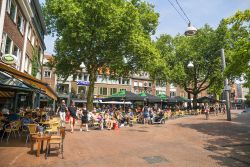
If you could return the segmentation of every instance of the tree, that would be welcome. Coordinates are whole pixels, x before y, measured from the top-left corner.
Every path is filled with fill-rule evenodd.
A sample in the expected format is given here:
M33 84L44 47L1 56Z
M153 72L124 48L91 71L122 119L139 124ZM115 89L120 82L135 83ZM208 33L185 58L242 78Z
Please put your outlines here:
M168 74L165 79L168 79L168 82L174 83L182 87L188 93L193 95L193 104L195 108L197 105L197 97L200 92L205 90L214 85L218 81L222 80L220 57L219 55L214 53L221 47L218 38L219 38L218 33L206 24L204 27L198 30L196 36L190 37L179 35L173 38L168 35L163 35L156 41L156 45L160 52L162 57L165 61L167 66ZM193 62L194 68L188 68L187 66L190 61Z
M56 60L56 72L65 79L70 75L76 75L80 65L83 61L90 76L90 85L87 94L87 105L88 109L93 109L93 98L94 84L96 80L96 75L98 70L102 70L103 75L107 73L113 77L124 76L143 70L150 70L159 55L151 40L150 35L153 34L158 23L158 14L154 11L153 6L140 0L134 0L130 1L124 0L64 0L46 0L44 7L45 18L49 33L56 34L57 38L55 44Z
M229 54L228 66L226 70L227 74L227 76L234 79L234 78L238 78L242 76L246 82L246 86L250 87L250 39L250 23L249 25L250 17L250 10L246 10L244 11L240 11L236 12L236 14L224 20L227 25L229 34L230 34L228 38L229 44L230 53Z
M40 56L39 52L37 48L35 48L34 50L33 48L32 55L32 76L36 77L38 72L39 72L39 70L41 67Z

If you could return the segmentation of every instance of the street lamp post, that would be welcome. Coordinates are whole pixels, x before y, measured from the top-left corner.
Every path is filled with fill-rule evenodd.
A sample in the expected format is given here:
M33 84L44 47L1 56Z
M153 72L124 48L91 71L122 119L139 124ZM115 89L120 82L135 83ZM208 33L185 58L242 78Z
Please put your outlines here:
M225 78L224 83L224 92L226 100L226 104L227 118L228 121L231 121L231 116L229 100L229 95L230 87L228 85L228 80L229 79ZM222 71L224 72L226 66L224 53L224 49L220 49L222 64Z
M188 94L188 98L190 101L188 103L188 107L190 111L192 107L191 106L191 95L189 91ZM190 69L195 67L194 66L193 61L189 61L188 65L186 66Z
M161 98L161 111L163 109L162 106L162 102L163 100Z
M226 97L226 103L227 119L229 121L231 121L231 116L229 100L229 94L230 88L228 84L228 80L229 79L225 78L224 83L224 93ZM197 30L196 28L191 26L191 24L189 24L187 30L185 31L185 35L188 36L194 36L196 34ZM222 64L222 70L224 73L224 71L226 67L224 52L224 49L223 48L217 51L220 51ZM188 68L192 67L190 68L194 67L192 62L190 62L189 61Z

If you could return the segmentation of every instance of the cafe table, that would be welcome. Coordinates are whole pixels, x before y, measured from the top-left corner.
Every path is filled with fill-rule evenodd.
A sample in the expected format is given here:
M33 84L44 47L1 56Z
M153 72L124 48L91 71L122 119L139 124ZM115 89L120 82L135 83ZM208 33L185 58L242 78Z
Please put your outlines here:
M51 135L45 134L42 135L38 134L36 135L32 135L31 152L35 151L34 150L34 141L36 141L37 145L37 147L36 156L39 157L41 152L42 155L43 151L43 145L45 140L46 142L46 147L48 150L48 146L51 138Z

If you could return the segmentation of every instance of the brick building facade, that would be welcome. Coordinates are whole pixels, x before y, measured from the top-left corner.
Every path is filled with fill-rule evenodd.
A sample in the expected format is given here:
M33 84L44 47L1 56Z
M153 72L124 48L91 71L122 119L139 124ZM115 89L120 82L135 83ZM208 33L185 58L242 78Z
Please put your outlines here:
M13 66L18 70L25 73L32 74L32 62L36 55L40 65L42 64L45 47L44 40L44 35L46 30L42 13L40 5L38 0L0 0L1 8L0 30L0 34L1 52L0 57L5 54L11 54L16 56L17 62ZM42 77L42 72L40 67L36 76L40 80Z

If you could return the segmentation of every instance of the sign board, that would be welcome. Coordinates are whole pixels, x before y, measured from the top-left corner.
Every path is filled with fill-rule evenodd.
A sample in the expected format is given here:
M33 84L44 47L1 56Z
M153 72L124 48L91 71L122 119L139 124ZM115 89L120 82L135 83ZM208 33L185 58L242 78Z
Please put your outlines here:
M77 83L77 85L89 86L90 84L90 82L88 81L76 81Z
M4 54L1 58L2 61L7 64L11 65L16 63L17 61L17 57L15 55L9 54Z

